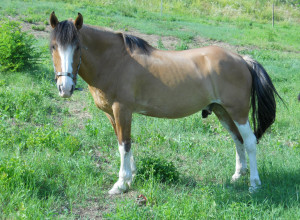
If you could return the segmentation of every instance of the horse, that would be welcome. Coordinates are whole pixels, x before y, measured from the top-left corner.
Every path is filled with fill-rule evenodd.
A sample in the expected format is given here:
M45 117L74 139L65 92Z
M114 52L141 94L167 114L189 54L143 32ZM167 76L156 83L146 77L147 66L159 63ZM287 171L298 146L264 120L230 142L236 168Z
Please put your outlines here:
M118 179L109 192L109 194L120 194L128 191L136 172L136 168L131 148L131 126L133 113L154 117L171 119L185 117L202 110L202 116L206 117L213 112L231 136L236 146L236 161L235 172L232 177L233 182L237 181L240 177L247 174L246 151L249 157L250 175L250 182L249 191L253 192L260 188L261 182L257 168L256 151L256 145L258 141L275 120L276 112L276 104L275 97L279 96L268 74L261 64L248 56L242 56L217 46L209 46L201 48L181 51L167 51L156 49L140 38L120 32L107 31L103 28L83 24L83 17L79 12L75 21L71 19L59 22L54 11L50 16L50 22L52 29L50 40L50 51L52 56L56 82L60 97L69 98L74 93L78 74L86 83L97 107L105 113L111 124L117 137L121 161ZM249 113L252 108L253 133L249 120Z

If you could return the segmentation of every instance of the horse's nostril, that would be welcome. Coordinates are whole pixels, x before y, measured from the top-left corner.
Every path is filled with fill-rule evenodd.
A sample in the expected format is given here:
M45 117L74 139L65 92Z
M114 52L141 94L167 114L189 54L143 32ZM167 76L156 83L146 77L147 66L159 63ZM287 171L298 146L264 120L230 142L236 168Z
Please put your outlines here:
M62 88L61 87L63 86L59 85L58 87L59 89L60 94L62 92Z

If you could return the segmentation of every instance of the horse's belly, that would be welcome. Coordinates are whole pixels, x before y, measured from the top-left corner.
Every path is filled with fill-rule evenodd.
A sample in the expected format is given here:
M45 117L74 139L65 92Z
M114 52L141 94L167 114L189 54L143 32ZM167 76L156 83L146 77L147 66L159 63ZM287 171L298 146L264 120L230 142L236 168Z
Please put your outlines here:
M201 108L197 108L196 110L191 110L190 108L187 112L186 110L182 111L171 111L173 112L168 111L164 111L160 109L159 110L155 109L148 109L138 110L137 113L148 116L160 118L168 118L172 119L185 117L195 113L201 110Z
M197 112L204 108L211 103L210 97L206 94L204 94L199 91L195 91L193 92L179 93L173 92L175 93L169 93L165 92L160 94L160 95L148 97L148 99L140 100L139 104L138 104L135 112L145 115L154 117L167 118L178 118L188 116Z

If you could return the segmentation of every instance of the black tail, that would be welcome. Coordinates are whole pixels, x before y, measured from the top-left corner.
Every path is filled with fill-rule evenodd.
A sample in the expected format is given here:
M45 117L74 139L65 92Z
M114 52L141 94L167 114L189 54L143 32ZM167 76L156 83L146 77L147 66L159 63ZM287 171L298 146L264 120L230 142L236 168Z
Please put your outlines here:
M264 68L258 62L247 56L242 57L246 61L249 71L251 72L252 78L251 104L252 108L252 117L253 123L254 133L258 141L262 136L267 128L271 126L275 120L276 114L276 107L275 94L282 100L275 88L269 76Z

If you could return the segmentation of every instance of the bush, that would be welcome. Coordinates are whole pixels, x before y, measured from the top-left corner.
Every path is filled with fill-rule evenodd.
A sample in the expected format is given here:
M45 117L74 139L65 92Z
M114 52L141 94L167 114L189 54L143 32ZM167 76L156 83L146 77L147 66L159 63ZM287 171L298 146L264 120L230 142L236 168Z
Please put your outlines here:
M27 33L22 31L19 23L14 21L7 20L1 20L0 31L0 71L18 71L24 68L29 68L33 66L37 61L40 54L37 49L33 46L36 41L33 36Z
M140 179L147 180L151 178L149 177L152 177L161 182L173 182L178 180L179 178L179 173L173 163L160 158L147 157L143 157L138 163L138 170L137 177Z

